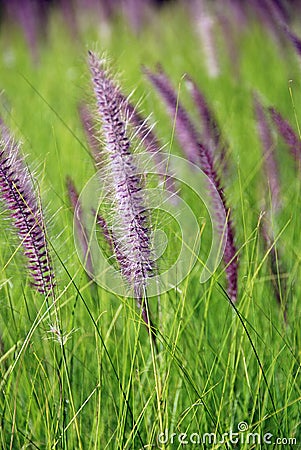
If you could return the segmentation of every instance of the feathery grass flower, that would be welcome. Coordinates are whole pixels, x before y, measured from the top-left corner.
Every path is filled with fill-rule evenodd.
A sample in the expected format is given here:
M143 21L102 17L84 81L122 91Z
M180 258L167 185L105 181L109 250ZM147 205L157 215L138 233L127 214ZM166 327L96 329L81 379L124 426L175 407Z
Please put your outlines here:
M32 284L35 289L46 296L53 296L54 282L54 274L51 265L47 242L44 219L39 197L34 186L30 172L26 165L20 152L20 143L16 142L10 135L9 131L1 120L0 125L0 196L4 205L10 213L14 225L21 240L25 255L28 261L28 267L32 280Z
M107 67L107 60L98 58L95 53L89 52L89 62L97 108L100 120L103 142L102 152L106 155L106 163L110 180L110 196L112 201L115 224L114 231L114 245L118 252L121 271L132 289L138 305L142 310L142 318L148 325L150 322L148 316L146 301L147 297L147 288L148 278L153 274L153 262L151 256L151 248L148 221L142 188L131 150L131 143L126 133L125 110L125 104L120 95L120 89L111 75Z
M230 209L227 207L225 195L216 172L214 164L213 156L207 146L200 142L199 135L185 107L181 104L173 87L168 77L161 68L158 74L144 68L144 72L150 81L161 96L166 105L170 118L175 121L176 126L175 131L177 138L188 160L199 166L211 181L219 195L226 212L227 222L227 229L223 230L224 225L223 220L224 215L219 210L220 201L214 200L215 190L210 190L214 202L216 206L216 217L218 222L220 222L221 232L225 231L227 239L223 257L226 266L225 270L228 284L227 290L231 299L235 302L237 295L238 259L236 253L237 253L234 241L234 230L230 216Z

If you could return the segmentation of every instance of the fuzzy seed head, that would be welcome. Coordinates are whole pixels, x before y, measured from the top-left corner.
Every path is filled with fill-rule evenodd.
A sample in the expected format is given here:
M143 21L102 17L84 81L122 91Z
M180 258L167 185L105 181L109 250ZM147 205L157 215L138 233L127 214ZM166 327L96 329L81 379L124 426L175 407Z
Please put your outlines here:
M150 242L147 215L145 210L143 193L133 156L130 150L131 143L126 133L126 123L124 117L124 102L121 98L119 88L114 81L106 67L106 61L98 58L95 54L89 52L89 63L100 122L104 143L103 151L107 155L109 173L111 174L111 193L114 206L116 226L114 231L115 243L120 259L121 271L134 290L134 295L138 298L144 297L148 279L153 269L153 265L151 259Z
M33 285L35 289L46 296L53 295L54 281L54 276L50 261L46 238L45 225L42 211L39 199L36 193L29 170L25 164L20 153L20 144L15 141L10 135L9 130L0 122L0 195L4 205L9 212L21 241L25 255L28 261L28 269L31 275Z

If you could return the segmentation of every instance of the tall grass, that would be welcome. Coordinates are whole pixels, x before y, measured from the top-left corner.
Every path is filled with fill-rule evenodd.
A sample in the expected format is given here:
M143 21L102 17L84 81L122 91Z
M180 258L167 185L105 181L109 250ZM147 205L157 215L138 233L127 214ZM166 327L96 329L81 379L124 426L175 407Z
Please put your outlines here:
M264 160L253 111L253 93L255 89L264 99L265 105L277 108L290 123L294 124L294 112L288 88L288 79L291 83L297 118L301 115L298 60L290 46L282 54L278 44L262 26L252 22L240 35L238 76L225 53L221 51L219 76L213 79L208 75L198 38L183 7L165 7L136 36L123 19L116 18L110 33L99 36L97 27L87 27L84 35L76 44L57 12L52 13L48 40L43 44L38 65L32 62L20 30L3 25L0 39L1 115L18 136L23 138L27 162L39 175L39 185L48 226L49 248L53 255L59 291L55 307L45 305L43 297L32 290L18 247L18 240L14 241L2 206L0 218L0 308L0 446L4 449L36 448L41 449L88 449L193 448L198 445L181 443L180 433L193 434L216 433L216 444L200 443L198 448L274 448L266 443L252 445L242 439L248 432L273 434L273 443L277 437L296 438L298 445L287 444L288 448L297 448L301 441L300 406L300 263L300 175L284 141L276 138L275 156L278 160L282 208L274 225L274 240L267 248L260 233L263 195L269 205L270 195L264 172ZM141 64L153 67L160 61L177 89L179 97L197 123L200 119L181 80L187 71L202 89L229 145L224 185L236 226L236 240L240 261L237 302L234 306L225 292L225 270L221 265L212 278L204 284L198 283L203 261L198 262L180 286L148 301L159 330L157 338L158 354L154 353L134 299L117 296L100 288L88 278L77 257L73 237L73 216L65 184L66 176L71 176L79 190L94 172L78 112L78 103L83 97L87 87L86 47L94 48L95 43L108 51L123 75L122 84L129 94L135 87L134 100L142 104L144 116L152 115L160 141L174 154L181 154L181 149L174 137L173 125L166 117L164 107L141 74ZM269 254L275 246L280 248L285 268L286 292L281 295L287 311L286 323L275 297L269 266ZM183 194L202 224L204 208L187 188ZM248 431L241 430L238 444L231 442L229 435L220 443L223 433L236 432L242 422L248 423ZM167 235L176 242L178 230L172 221L161 219ZM168 443L158 443L158 436L168 430ZM166 252L166 260L172 260L176 246ZM52 326L58 311L59 330Z

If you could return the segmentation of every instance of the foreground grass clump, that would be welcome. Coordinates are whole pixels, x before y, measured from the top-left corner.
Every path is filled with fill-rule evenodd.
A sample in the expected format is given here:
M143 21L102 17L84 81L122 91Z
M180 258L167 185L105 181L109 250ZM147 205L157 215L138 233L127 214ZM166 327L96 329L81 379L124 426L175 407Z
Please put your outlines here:
M74 449L135 448L269 448L273 445L262 440L269 433L271 444L281 437L277 448L297 448L301 441L300 424L300 285L300 171L293 154L272 120L278 110L295 132L295 150L298 143L298 129L295 119L301 117L298 59L289 43L277 40L263 19L248 19L247 25L238 31L237 64L232 63L219 27L216 23L218 72L210 71L191 18L180 4L159 9L137 33L124 18L117 16L100 29L91 22L81 24L75 42L71 31L65 26L59 9L49 15L48 39L39 44L38 58L32 58L19 28L4 23L0 32L1 116L18 137L22 137L26 161L38 182L49 239L49 247L56 271L57 293L55 303L46 304L43 296L32 289L17 239L13 236L3 203L1 207L0 257L1 261L0 288L0 440L2 448ZM96 171L77 108L86 96L86 53L98 41L123 74L121 79L125 94L133 93L131 100L141 104L142 115L157 123L153 131L166 152L183 156L183 148L177 138L176 120L172 121L141 71L141 64L152 69L160 62L176 89L178 100L188 110L194 125L204 139L206 131L191 97L191 86L183 74L187 72L204 94L226 144L225 164L221 167L215 162L235 227L239 265L237 300L234 305L227 295L225 266L221 264L212 278L202 285L199 281L202 257L179 286L148 300L158 331L156 353L134 299L108 293L88 278L76 254L73 233L73 212L65 184L69 175L79 191ZM275 214L267 172L267 156L270 151L277 162L280 206ZM262 148L254 106L255 91L271 134L271 149ZM165 252L165 262L171 261L177 248L178 230L172 220L162 215L156 220L174 245ZM197 218L200 229L208 219L204 206L199 204L192 191L184 187L182 193ZM262 225L267 216L270 235L267 243L262 232ZM246 441L249 432L261 435L262 443ZM210 243L210 234L205 225L203 239L207 251ZM237 445L231 438L230 430L239 433ZM275 262L271 271L271 254Z

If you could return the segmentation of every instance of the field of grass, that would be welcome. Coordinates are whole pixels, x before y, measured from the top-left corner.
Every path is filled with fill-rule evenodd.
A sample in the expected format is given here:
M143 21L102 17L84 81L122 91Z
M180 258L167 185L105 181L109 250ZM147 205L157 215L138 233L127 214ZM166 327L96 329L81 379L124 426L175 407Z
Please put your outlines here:
M123 18L116 18L107 29L88 24L75 40L59 13L51 14L48 40L40 44L39 63L33 63L20 28L3 22L0 32L0 116L23 143L22 150L40 191L47 224L50 251L55 262L57 304L47 307L44 297L31 288L19 242L11 228L3 202L0 212L0 447L4 449L116 449L169 448L238 449L301 448L301 402L300 363L301 354L300 261L301 257L300 172L283 140L273 131L281 188L281 210L272 217L276 245L286 287L281 293L282 307L277 302L271 278L278 275L269 271L269 249L265 246L260 229L262 211L270 206L271 200L253 108L253 93L258 91L265 106L275 106L296 130L301 111L300 61L289 42L281 47L259 21L251 21L239 34L237 68L231 63L222 37L218 43L220 74L212 78L208 74L200 42L185 8L177 5L163 7L136 35ZM183 155L163 103L141 71L141 65L154 69L160 62L177 89L179 97L198 125L199 116L189 97L183 74L191 75L204 93L229 144L226 172L220 174L236 231L235 240L239 257L237 302L233 305L226 295L223 263L206 283L200 284L201 261L177 287L148 301L158 332L156 352L133 299L114 295L89 280L78 258L74 244L73 215L66 189L66 176L71 176L80 192L95 171L78 114L77 104L92 97L87 60L87 49L107 52L120 78L124 91L140 104L140 109L156 123L154 130L168 153ZM197 217L204 214L202 208L191 194L191 206ZM63 337L52 328L58 319ZM189 203L189 191L184 200Z

